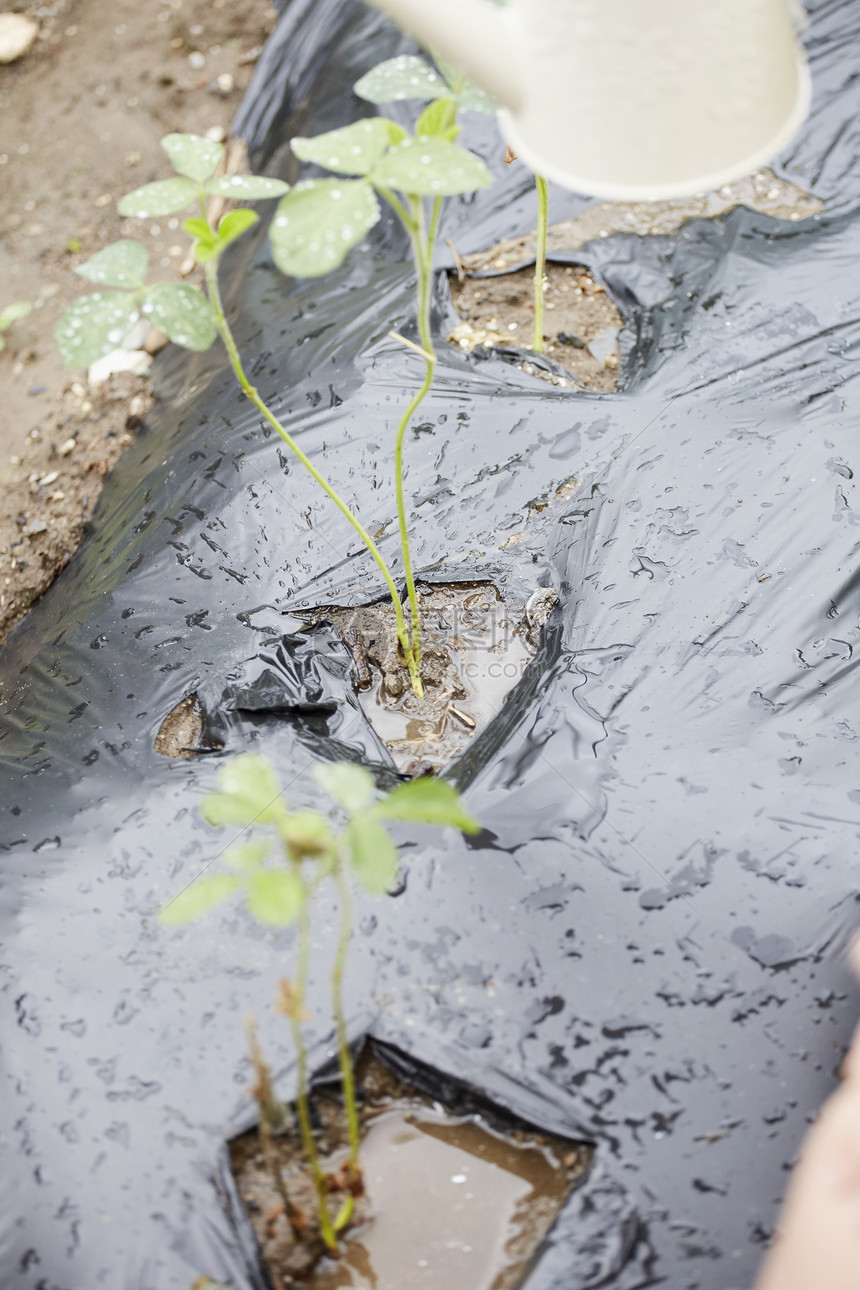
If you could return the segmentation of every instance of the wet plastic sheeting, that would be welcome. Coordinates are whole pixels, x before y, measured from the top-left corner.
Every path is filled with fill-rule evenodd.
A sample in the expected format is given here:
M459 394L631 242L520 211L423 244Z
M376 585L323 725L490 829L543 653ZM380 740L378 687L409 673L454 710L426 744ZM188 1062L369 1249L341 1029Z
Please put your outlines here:
M570 1203L527 1283L531 1290L654 1285L715 1290L750 1284L806 1122L828 1090L858 1007L842 954L855 923L860 796L854 652L860 642L856 265L860 260L855 124L858 36L855 6L825 2L811 7L816 109L785 170L826 201L821 218L785 225L742 210L658 241L613 236L583 252L625 311L623 390L615 396L573 394L534 382L505 363L445 350L444 292L435 323L443 357L407 454L416 562L438 577L489 576L521 592L552 582L562 598L538 656L503 710L452 771L487 830L475 841L403 829L406 886L395 898L362 905L348 988L351 1029L388 1040L544 1127L597 1142L595 1170ZM10 1290L183 1290L202 1272L242 1289L262 1283L224 1166L224 1140L251 1120L241 1016L258 1009L265 1043L289 1091L292 1061L283 1027L266 1006L289 963L290 936L261 931L234 907L175 934L159 929L153 913L213 859L227 840L200 823L196 805L216 781L220 755L175 762L153 752L155 733L175 703L195 691L226 753L259 748L276 761L293 803L313 802L312 762L346 752L385 769L385 753L352 701L343 651L327 632L303 641L295 607L375 593L374 567L236 394L217 352L198 359L171 353L160 366L162 401L104 492L92 538L4 650L2 871L3 1063L2 1284ZM412 280L389 222L336 276L290 285L273 273L263 238L239 251L225 273L243 347L261 389L373 530L388 521L384 550L396 558L389 465L395 423L420 362L386 335L410 327ZM345 3L292 0L243 119L273 156L296 129L313 132L363 110L342 88L398 40L377 18ZM505 171L487 125L473 136L500 172L499 187L451 210L445 230L464 250L527 229L531 217L523 171ZM331 1054L323 952L310 991L316 1054ZM581 481L575 498L536 507L570 477ZM334 911L322 908L318 944L330 944ZM579 200L555 194L553 217L570 214Z

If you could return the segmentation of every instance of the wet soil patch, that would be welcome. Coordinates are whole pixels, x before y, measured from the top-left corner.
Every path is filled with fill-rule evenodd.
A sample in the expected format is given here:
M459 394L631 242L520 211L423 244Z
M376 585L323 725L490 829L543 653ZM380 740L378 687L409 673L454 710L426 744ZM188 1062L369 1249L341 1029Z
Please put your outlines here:
M389 748L399 770L413 774L438 770L468 744L493 718L535 654L540 631L557 598L551 589L538 589L527 603L508 604L490 582L418 585L422 619L422 675L424 698L415 696L399 652L393 608L388 601L358 608L322 607L311 612L312 621L328 621L334 625L352 655L354 666L354 685L366 716Z
M362 1128L362 1161L366 1191L343 1238L341 1259L317 1258L310 1240L310 1257L299 1251L254 1130L230 1143L231 1166L274 1290L306 1285L311 1290L509 1290L513 1290L575 1185L584 1177L591 1149L531 1128L461 1091L451 1112L395 1075L377 1054L366 1048L357 1068ZM346 1122L337 1091L319 1090L314 1100L319 1146L327 1170L335 1174L346 1158ZM290 1199L311 1214L314 1201L297 1134L287 1131L273 1141Z
M539 355L531 362L525 354L520 366L524 372L559 386L574 386L607 393L616 390L620 358L618 338L623 322L621 314L605 290L584 266L549 263L546 267L544 301L544 354L559 371L542 370ZM526 267L510 273L486 277L450 277L451 301L463 321L452 329L448 340L470 351L478 346L505 351L528 350L532 344L534 323L534 267Z
M203 724L203 712L196 693L191 693L178 702L170 711L161 723L154 742L154 751L167 758L190 759L203 752L211 751L208 747L202 746Z

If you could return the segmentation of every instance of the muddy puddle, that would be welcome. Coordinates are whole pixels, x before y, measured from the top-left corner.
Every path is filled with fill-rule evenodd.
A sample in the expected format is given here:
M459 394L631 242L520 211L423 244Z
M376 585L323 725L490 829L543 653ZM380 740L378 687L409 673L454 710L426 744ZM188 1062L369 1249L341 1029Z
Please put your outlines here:
M617 388L620 358L619 337L623 321L617 306L584 266L551 263L546 264L543 326L544 344L543 357L552 361L544 367L540 355L523 355L517 365L526 373L557 386L611 392ZM534 268L528 267L498 276L457 278L454 274L449 281L453 306L462 319L449 333L449 341L468 351L480 347L504 351L531 349L534 325Z
M293 1240L254 1132L231 1143L231 1157L240 1193L254 1227L274 1290L303 1286L310 1290L513 1290L587 1165L589 1149L516 1124L477 1113L453 1115L401 1082L377 1057L366 1054L358 1067L362 1098L362 1164L367 1194L362 1198L358 1220L344 1235L340 1259L321 1258L311 1270L297 1273ZM341 1104L333 1095L318 1094L315 1107L326 1168L335 1171L346 1153L336 1142L343 1131ZM289 1134L275 1141L288 1189L296 1174L297 1141Z
M554 591L538 589L527 604L509 605L490 582L445 585L417 584L422 618L422 673L425 695L419 699L410 688L408 674L399 657L393 610L388 602L351 609L328 606L310 612L312 621L329 621L335 626L353 656L355 687L367 717L390 750L399 771L412 774L437 770L463 749L490 722L536 652L540 631L556 600Z
M494 585L488 582L435 585L417 583L422 617L422 663L423 698L415 695L398 647L394 614L389 601L362 607L321 606L301 612L307 624L332 623L353 659L353 688L369 721L389 749L399 772L413 775L438 771L492 721L536 653L541 631L558 598L552 589L536 588L528 601L508 605ZM189 759L221 749L222 743L207 733L205 713L195 692L180 699L162 720L154 739L154 751L167 758ZM556 492L556 498L566 497L576 484L575 480Z

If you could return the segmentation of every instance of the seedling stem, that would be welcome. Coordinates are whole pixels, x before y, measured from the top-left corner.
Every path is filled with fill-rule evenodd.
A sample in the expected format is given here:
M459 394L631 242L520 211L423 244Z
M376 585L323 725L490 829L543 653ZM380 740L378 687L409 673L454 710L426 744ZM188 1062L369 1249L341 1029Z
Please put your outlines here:
M350 878L371 894L381 895L394 889L400 869L397 848L386 827L389 820L453 826L474 834L480 827L462 808L456 790L444 780L424 777L397 786L379 798L370 771L354 763L320 764L315 771L316 780L348 817L339 835L324 814L310 810L289 811L273 767L260 755L248 754L227 762L220 775L220 791L206 797L201 811L209 824L276 829L284 863L264 866L272 845L269 839L251 838L226 850L227 873L203 874L174 898L160 915L162 923L178 925L200 916L238 890L244 892L250 913L266 927L298 926L295 982L282 981L277 1007L288 1019L296 1055L296 1111L300 1134L317 1198L320 1237L331 1252L337 1248L337 1234L351 1221L355 1197L364 1189L358 1151L360 1131L354 1074L343 1005L343 982L354 923ZM313 1134L309 1103L308 1056L302 1028L311 944L311 905L317 890L331 877L339 893L341 919L330 979L332 1006L348 1133L348 1159L342 1175L330 1181L346 1194L334 1220L329 1212L330 1178L323 1172ZM297 1239L303 1239L304 1216L290 1203L270 1138L281 1117L268 1068L263 1060L252 1025L248 1033L261 1118L260 1135L264 1156Z
M359 1161L360 1132L355 1090L354 1074L344 1013L342 989L345 964L352 933L352 896L341 861L334 870L341 906L341 919L337 946L331 979L333 1012L335 1023L344 1102L348 1129L350 1182L360 1180L361 1173Z
M348 506L306 455L267 406L244 372L239 353L223 309L217 277L217 259L213 258L205 263L205 277L208 297L212 306L216 329L224 344L235 376L246 396L261 413L350 523L377 564L390 592L396 620L397 633L415 694L420 697L423 693L418 660L409 639L399 593L390 570L372 538ZM414 584L410 597L414 595Z
M403 475L403 450L406 433L415 413L432 386L437 358L433 345L430 323L433 253L442 204L440 197L434 200L429 226L426 225L423 200L420 196L408 195L409 212L390 190L379 190L402 222L410 238L417 277L417 317L419 336L425 362L425 380L408 405L399 423L395 444L394 470L396 499L404 572L411 612L411 642L416 668L421 669L421 628L420 609L414 576L408 530Z
M251 1061L255 1072L253 1092L260 1111L259 1136L265 1162L284 1209L285 1214L296 1239L301 1240L304 1229L303 1216L290 1199L272 1139L275 1131L282 1127L283 1113L276 1100L272 1086L271 1071L263 1056L258 1037L255 1019L249 1016L246 1020L246 1033Z
M327 1203L328 1189L314 1139L308 1097L308 1069L307 1052L301 1025L301 1015L306 989L311 939L311 926L307 900L298 919L298 941L295 992L288 1010L291 1034L297 1058L297 1085L296 1108L302 1142L309 1164L317 1195L320 1233L327 1248L334 1251L337 1247L337 1238L332 1225Z
M543 331L544 285L548 215L548 183L542 176L535 175L538 203L538 218L536 238L536 254L534 288L534 331L532 349L536 352L543 352Z

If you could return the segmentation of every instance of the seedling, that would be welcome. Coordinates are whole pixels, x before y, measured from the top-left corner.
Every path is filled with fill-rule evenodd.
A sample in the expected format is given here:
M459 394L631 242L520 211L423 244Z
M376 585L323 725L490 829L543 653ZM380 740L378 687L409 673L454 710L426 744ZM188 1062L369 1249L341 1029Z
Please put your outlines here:
M272 764L258 754L244 754L235 758L221 770L219 791L205 798L201 812L209 824L267 831L264 836L250 837L226 850L223 858L227 871L200 877L170 902L159 916L163 925L182 925L202 915L240 891L253 918L268 927L297 926L296 968L292 982L282 981L277 1008L288 1017L297 1061L296 1111L300 1134L316 1189L319 1233L328 1249L337 1249L337 1234L350 1221L355 1197L364 1190L359 1155L359 1125L354 1074L343 1005L343 981L353 922L351 881L374 896L390 892L399 878L398 850L385 824L389 821L407 821L458 828L469 834L480 827L463 809L457 791L443 779L420 777L377 797L372 775L361 766L343 762L317 766L314 776L348 820L339 832L326 814L312 810L289 810ZM329 1206L331 1183L323 1171L313 1134L309 1103L308 1056L302 1027L310 956L313 896L328 879L336 887L340 905L340 925L331 971L331 997L350 1152L338 1186L347 1196L334 1215ZM304 1239L306 1225L289 1198L269 1145L280 1114L253 1030L249 1035L261 1116L261 1142L295 1237ZM281 853L277 864L266 863L274 844Z
M381 63L359 80L354 87L356 95L377 104L416 99L453 100L457 108L495 115L499 109L494 100L470 82L442 57L436 54L437 72L424 58L408 55L400 56ZM534 287L534 324L532 348L535 352L543 352L543 304L548 212L548 183L542 176L535 175L538 209ZM504 159L511 161L515 159L509 148Z
M275 261L285 273L315 277L336 268L381 217L378 195L392 208L409 236L417 278L417 322L420 347L406 341L425 361L425 378L400 419L395 441L395 488L403 564L411 615L408 649L400 639L408 663L411 654L416 674L421 669L421 619L410 550L403 482L403 452L405 435L414 414L432 386L436 360L430 325L430 311L434 247L444 196L468 193L491 183L490 173L480 159L454 142L459 132L455 119L459 94L470 103L480 90L458 91L419 59L405 58L383 64L358 82L355 92L375 103L383 92L389 97L407 97L397 87L421 79L422 96L435 99L420 115L412 137L396 122L383 117L369 118L312 138L295 138L290 142L297 158L352 178L301 181L279 204L270 232ZM413 688L420 693L413 674Z
M11 304L0 310L0 352L5 348L6 342L2 333L6 331L16 322L29 314L33 307L28 301L20 301Z
M535 177L538 205L538 217L536 237L536 255L534 285L534 328L532 349L539 353L543 351L543 323L544 283L548 218L548 181L536 173Z
M194 255L204 270L206 293L188 283L166 282L147 285L148 253L141 243L127 239L112 244L75 269L78 274L109 290L82 297L65 312L57 326L56 337L63 359L71 367L84 368L119 345L142 313L174 342L191 350L205 351L219 334L226 349L236 379L245 394L351 524L376 563L391 594L401 646L416 693L422 693L419 670L413 655L395 580L378 547L349 506L322 475L267 406L246 375L221 302L217 271L219 258L228 245L259 221L256 212L242 207L225 214L215 229L207 217L208 196L258 200L283 195L289 186L279 180L249 175L214 175L223 160L223 147L197 135L171 134L161 141L177 173L174 178L147 184L122 198L117 206L122 215L140 218L163 217L196 203L201 215L186 220L182 226L194 239Z
M85 367L119 345L142 313L176 343L193 350L206 350L219 334L240 387L354 528L377 564L391 595L400 645L416 695L424 694L420 674L420 618L409 549L402 484L402 446L409 419L431 385L435 361L429 327L432 253L443 195L471 191L490 182L489 173L479 158L454 144L453 105L447 100L424 111L413 139L397 124L377 117L310 140L295 140L297 155L360 178L347 180L311 180L298 184L290 193L282 181L250 175L214 175L223 160L223 146L196 135L171 134L161 141L178 175L143 186L119 200L119 213L138 218L163 217L197 203L200 214L184 221L183 227L194 239L195 258L204 270L206 293L187 283L166 282L147 284L148 255L142 243L124 239L107 247L75 269L80 275L110 290L81 297L60 319L55 334L64 360L71 367ZM223 250L258 221L257 213L244 207L227 213L214 228L207 215L208 196L259 200L284 194L271 230L274 260L285 273L301 277L315 277L334 269L380 218L377 191L394 207L410 235L419 278L419 349L426 361L425 383L410 404L399 429L395 449L397 507L413 626L408 630L394 577L376 544L350 508L308 458L248 380L220 298L217 268ZM425 222L424 196L434 199L429 226Z

